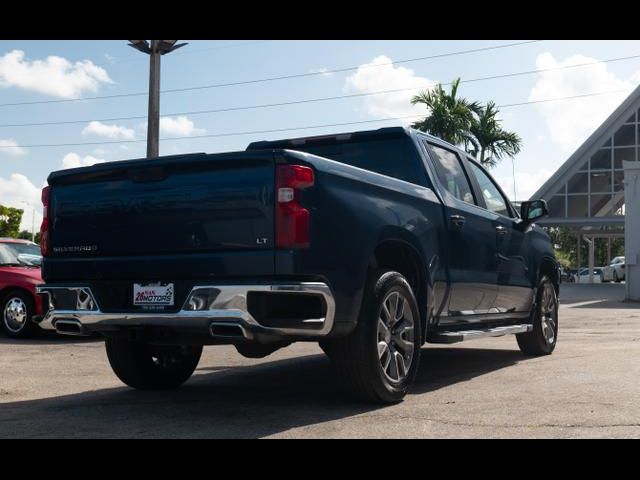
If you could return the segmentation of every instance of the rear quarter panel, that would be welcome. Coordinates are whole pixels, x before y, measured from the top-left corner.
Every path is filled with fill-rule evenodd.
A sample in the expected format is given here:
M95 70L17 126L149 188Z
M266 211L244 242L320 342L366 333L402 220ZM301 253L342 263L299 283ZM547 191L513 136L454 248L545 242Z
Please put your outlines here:
M444 264L438 262L438 254L441 250L443 227L443 212L441 204L431 189L305 153L288 151L280 161L311 166L315 172L315 187L303 191L302 204L311 212L311 243L310 248L276 253L276 273L280 275L320 275L329 283L336 298L336 322L354 324L358 318L368 268L377 245L388 239L402 240L412 245L422 258L424 265L434 265L427 277L429 282L445 281Z

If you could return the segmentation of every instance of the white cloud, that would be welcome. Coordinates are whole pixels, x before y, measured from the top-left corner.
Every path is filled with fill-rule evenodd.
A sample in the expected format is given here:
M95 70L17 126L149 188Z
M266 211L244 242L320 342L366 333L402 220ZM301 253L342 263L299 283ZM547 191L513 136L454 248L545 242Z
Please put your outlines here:
M315 69L309 70L309 73L316 73L321 74L318 76L325 77L331 77L335 74L332 72L328 71L328 69L326 68L318 68L320 69Z
M512 200L516 200L520 201L529 199L543 184L553 173L553 171L543 168L534 173L523 172L517 170L517 159L516 162L516 170L515 174L516 184L516 192L517 198L514 199L513 176L501 176L495 178L498 183L506 195ZM505 162L511 162L508 158Z
M21 223L20 229L31 231L32 227L33 210L35 207L35 215L34 222L35 230L38 231L42 218L42 209L40 203L41 193L41 189L37 187L25 176L19 173L12 173L8 179L0 177L0 197L2 205L19 208L24 211Z
M203 128L198 128L193 121L185 115L179 115L175 117L160 117L160 134L169 137L191 137L195 135L204 135L207 131ZM147 128L147 122L140 123L140 127L146 136Z
M186 136L202 135L207 132L205 129L196 127L194 122L186 116L182 115L173 117L168 116L160 118L159 132L161 136L179 137ZM146 136L147 125L147 121L139 125Z
M413 106L410 102L411 98L421 90L431 87L436 83L429 79L415 75L413 70L403 67L394 67L391 59L383 55L374 58L370 63L360 65L356 73L346 78L344 86L345 93L356 94L399 89L412 89L398 92L373 95L364 97L364 105L368 114L375 117L385 117L392 118L413 115L422 115L427 113L424 106ZM417 119L403 119L403 123L411 123ZM373 67L372 65L383 65Z
M96 92L102 83L113 83L106 70L94 64L88 60L80 61L73 63L65 58L57 56L50 56L43 60L26 60L24 51L14 50L0 57L0 87L17 87L25 90L34 91L63 98L79 98L84 91Z
M192 120L191 120L186 116L181 115L176 117L160 117L160 134L170 136L188 136L204 134L206 130L201 128L197 128Z
M106 160L96 158L89 155L82 157L72 151L63 157L62 162L62 167L63 169L80 167L93 165L98 163L102 163Z
M83 135L91 134L112 139L134 140L135 136L135 132L134 129L122 126L105 124L99 121L91 121L82 131Z
M0 152L12 156L21 156L26 154L26 150L23 148L16 145L18 145L16 141L12 139L0 139Z
M607 64L597 61L593 58L578 54L573 55L563 60L556 60L550 52L539 54L536 60L537 69L547 69L596 62L589 66L548 71L539 73L537 81L529 96L529 101L533 101L625 89L625 92L615 93L562 101L543 103L536 105L546 122L551 140L568 153L576 149L607 117L622 101L640 79L640 71L626 79L618 78L614 73L609 71Z

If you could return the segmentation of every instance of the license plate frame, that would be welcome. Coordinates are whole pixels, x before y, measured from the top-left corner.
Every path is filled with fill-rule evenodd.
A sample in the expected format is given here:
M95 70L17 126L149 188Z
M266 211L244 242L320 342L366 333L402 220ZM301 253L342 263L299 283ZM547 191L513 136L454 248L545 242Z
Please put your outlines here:
M171 307L175 305L175 287L173 282L133 282L133 288L132 303L134 307Z

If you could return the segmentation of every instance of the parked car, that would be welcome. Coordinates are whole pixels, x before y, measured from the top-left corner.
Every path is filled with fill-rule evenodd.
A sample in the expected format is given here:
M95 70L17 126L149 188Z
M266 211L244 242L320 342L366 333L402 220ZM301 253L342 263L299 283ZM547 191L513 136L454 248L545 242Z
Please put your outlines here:
M625 256L614 257L609 266L603 267L603 281L608 282L612 281L618 283L625 279Z
M42 307L41 296L36 294L36 286L43 282L41 275L40 265L41 261L40 247L31 241L8 238L0 238L0 309L2 316L0 326L6 335L15 338L25 338L33 333L37 326L32 320L38 320L42 313Z
M454 342L515 333L520 349L527 355L548 355L554 350L557 338L559 273L549 236L534 222L548 214L545 200L523 202L519 214L487 171L465 152L434 137L406 128L387 128L374 131L252 143L246 151L215 154L195 154L106 163L50 173L43 197L45 216L42 229L43 273L46 284L38 288L53 306L39 325L66 334L81 335L96 331L104 335L108 359L116 375L128 386L144 389L173 388L185 382L196 368L204 345L233 344L241 355L261 358L295 341L318 341L347 385L360 400L389 403L402 400L418 371L422 344Z
M589 268L585 268L580 270L576 277L576 283L589 283ZM598 267L593 269L593 283L603 283L603 268Z

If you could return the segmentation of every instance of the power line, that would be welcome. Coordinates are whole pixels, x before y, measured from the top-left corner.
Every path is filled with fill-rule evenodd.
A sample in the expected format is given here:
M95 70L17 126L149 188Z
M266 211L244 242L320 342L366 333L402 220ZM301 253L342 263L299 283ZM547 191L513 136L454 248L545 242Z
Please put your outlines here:
M423 89L425 87L410 87L353 94L305 99L274 103L251 105L205 110L168 113L163 116L196 115L265 108L329 101L378 95ZM583 67L598 64L629 60L640 58L640 54L637 55L600 60L592 62L533 70L494 75L463 80L459 83L469 83L541 73L552 71ZM88 123L94 121L102 122L146 119L144 115L136 116L116 117L97 119L91 119L13 124L0 124L0 128L79 124ZM440 83L443 87L449 85L453 82Z
M162 90L161 93L174 93L199 90L225 87L261 83L289 79L302 78L356 70L360 68L375 68L389 65L387 64L369 64L335 69L309 72L303 73L249 80L181 88ZM399 64L427 60L446 57L500 49L534 43L542 41L543 40L531 40L487 47L451 52L395 61L392 63ZM6 103L0 104L0 107L26 105L63 103L118 98L140 96L146 96L149 92L136 92L130 93L98 96L73 99L43 100L38 101Z
M225 133L163 138L162 141L167 141L191 139L214 138L238 136L268 133L273 133L331 127L373 123L378 122L404 120L414 118L422 118L425 114L416 114L407 116L376 119L337 123L285 128L260 130ZM52 147L84 146L135 143L145 142L147 140L127 140L96 142L68 143L50 144L16 145L12 145L0 146L0 148L29 148ZM563 97L500 105L497 108L504 108L566 100L597 96L627 91L629 89L619 89L615 90Z

